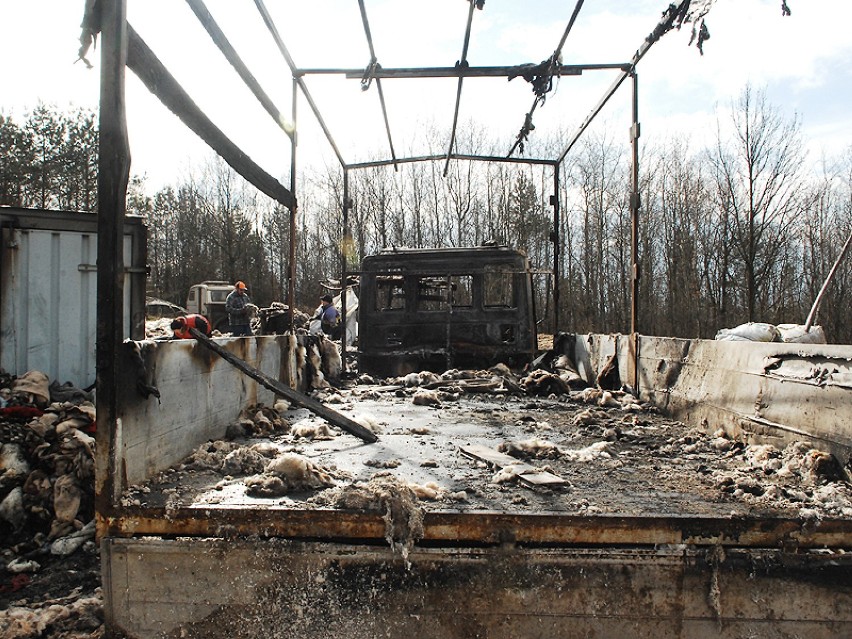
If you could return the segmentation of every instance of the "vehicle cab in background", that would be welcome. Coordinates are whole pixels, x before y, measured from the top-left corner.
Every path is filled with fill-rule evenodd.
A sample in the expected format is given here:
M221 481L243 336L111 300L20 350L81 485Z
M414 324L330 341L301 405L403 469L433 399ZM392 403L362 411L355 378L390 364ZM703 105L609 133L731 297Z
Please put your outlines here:
M523 252L504 246L483 246L472 248L408 249L400 248L388 249L363 259L360 276L359 333L359 371L381 376L397 376L420 370L440 372L454 368L486 367L501 362L511 366L523 366L535 357L537 342L531 271L528 259Z
M233 289L233 285L226 281L205 281L191 286L187 295L186 308L189 313L197 313L206 317L214 329L223 331L228 329L228 317L225 307L227 297Z

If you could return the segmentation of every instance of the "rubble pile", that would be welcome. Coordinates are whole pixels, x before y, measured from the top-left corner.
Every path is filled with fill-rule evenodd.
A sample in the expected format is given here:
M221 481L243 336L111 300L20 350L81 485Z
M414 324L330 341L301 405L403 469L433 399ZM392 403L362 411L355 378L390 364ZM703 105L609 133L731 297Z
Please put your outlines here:
M50 380L40 371L31 371L17 378L0 371L0 546L0 633L5 638L96 636L102 623L98 550L95 544L94 499L95 410L92 393Z
M519 375L500 365L484 371L421 372L383 381L361 376L356 383L315 390L315 396L383 435L377 446L353 448L346 434L286 402L247 407L221 440L206 442L180 463L123 495L121 504L134 507L240 503L245 498L285 506L366 510L382 514L389 544L405 556L422 534L423 513L433 509L504 509L508 512L638 513L725 512L733 514L779 512L809 520L852 517L852 490L835 458L802 441L780 448L737 441L721 431L707 434L663 417L625 390L579 386L566 363L553 361L546 370ZM81 637L100 632L99 579L93 517L95 409L87 392L49 382L43 374L33 372L19 378L0 377L0 530L3 562L0 590L0 634L4 637ZM508 460L495 465L490 455Z
M722 430L710 437L699 437L682 448L691 451L683 455L688 458L710 449L724 452L723 463L714 468L704 468L702 474L706 483L726 494L755 508L783 506L798 511L798 516L806 521L825 517L852 518L852 486L844 480L842 470L836 459L824 451L816 449L809 443L801 441L794 442L781 449L771 445L747 445L728 439Z

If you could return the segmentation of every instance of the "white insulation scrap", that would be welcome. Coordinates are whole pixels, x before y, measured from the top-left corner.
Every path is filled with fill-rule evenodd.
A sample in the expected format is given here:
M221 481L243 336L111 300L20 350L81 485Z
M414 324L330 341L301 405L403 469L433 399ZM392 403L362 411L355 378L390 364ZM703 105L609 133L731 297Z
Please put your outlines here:
M610 451L612 447L612 443L607 441L599 441L580 449L571 449L562 451L562 458L571 461L585 463L601 458L611 458Z
M513 482L519 477L519 469L524 467L512 465L507 465L499 470L491 479L491 483L496 484L501 484Z
M259 452L250 448L239 448L227 454L223 461L222 470L225 474L234 476L243 475L253 475L263 472L269 460Z
M437 500L442 498L446 491L441 486L434 482L427 482L424 484L420 484L409 482L408 486L418 499Z
M17 476L24 476L29 474L30 468L23 451L20 445L13 443L8 443L0 445L0 477L7 479Z
M602 407L615 408L621 408L622 406L621 402L617 399L615 397L612 392L608 391L603 391L598 401L598 405Z
M263 474L250 477L245 480L248 495L266 497L273 497L282 496L290 492L324 488L334 485L334 481L330 474L323 468L314 464L308 459L299 455L288 453L279 456L267 464Z
M579 426L596 424L601 419L596 412L590 409L586 409L576 414L572 419L573 424Z
M288 453L280 456L270 462L267 466L265 472L272 475L277 476L288 482L292 487L317 488L333 485L333 481L329 474L322 468L313 464L310 460L302 456Z
M296 424L291 427L291 433L294 439L302 438L312 440L330 440L335 438L335 434L331 430L327 424L323 423L315 424L305 421Z
M359 412L352 415L351 419L371 432L375 434L381 434L382 429L378 419L373 414L366 412Z
M412 401L415 405L428 406L441 406L440 396L436 391L425 389L420 389L412 396Z

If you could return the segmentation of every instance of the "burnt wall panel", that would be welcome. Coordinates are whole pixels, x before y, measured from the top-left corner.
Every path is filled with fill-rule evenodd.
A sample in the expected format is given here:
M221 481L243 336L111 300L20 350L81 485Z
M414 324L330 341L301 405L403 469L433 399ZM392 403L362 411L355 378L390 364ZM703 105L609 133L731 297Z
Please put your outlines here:
M849 465L852 449L852 346L696 340L641 336L639 343L639 388L641 396L676 418L710 432L722 428L732 435L782 446L803 439L833 453L845 465ZM592 383L613 353L617 353L619 372L625 376L630 360L627 337L620 335L587 335L567 343L583 377Z
M128 351L123 389L122 417L118 425L121 456L128 484L139 483L183 459L205 441L224 437L228 425L234 422L245 407L259 403L273 405L276 398L274 394L194 340L141 342L144 369L140 370ZM287 362L291 360L286 355L290 342L287 336L264 336L248 338L228 338L217 340L228 351L275 379L288 381ZM158 389L161 398L140 395L136 382L141 374L146 384Z
M105 581L108 625L134 639L169 637L245 639L300 636L306 639L333 637L501 638L574 636L689 637L781 637L840 638L852 633L852 580L841 556L790 556L778 551L737 551L726 554L682 549L647 551L623 549L572 549L550 550L509 547L482 549L417 549L406 558L384 547L270 541L204 540L180 541L107 539L102 553L113 568Z

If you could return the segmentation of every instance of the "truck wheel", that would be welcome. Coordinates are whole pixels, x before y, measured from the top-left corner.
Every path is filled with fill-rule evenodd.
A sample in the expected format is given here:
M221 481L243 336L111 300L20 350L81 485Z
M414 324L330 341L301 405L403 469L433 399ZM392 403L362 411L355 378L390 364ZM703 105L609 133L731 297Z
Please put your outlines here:
M223 317L218 320L214 326L214 330L217 330L222 333L230 332L230 326L227 317Z

